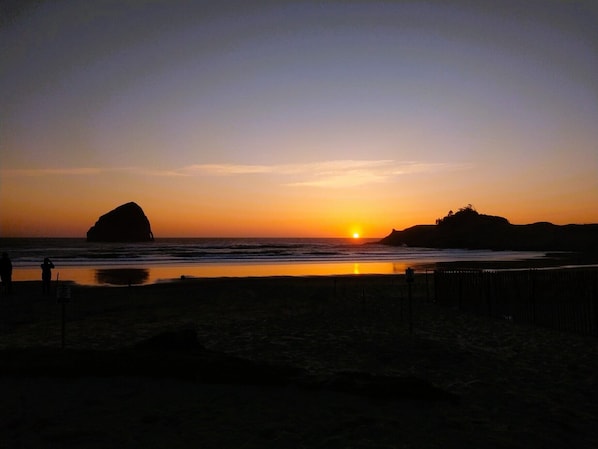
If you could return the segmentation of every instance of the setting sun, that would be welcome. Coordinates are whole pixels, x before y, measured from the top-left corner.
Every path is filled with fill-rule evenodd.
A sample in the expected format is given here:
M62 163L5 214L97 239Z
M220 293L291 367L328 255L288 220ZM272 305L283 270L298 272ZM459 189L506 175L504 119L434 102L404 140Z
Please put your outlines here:
M360 237L359 233L355 232L354 234L353 232L353 237L354 239L358 239Z

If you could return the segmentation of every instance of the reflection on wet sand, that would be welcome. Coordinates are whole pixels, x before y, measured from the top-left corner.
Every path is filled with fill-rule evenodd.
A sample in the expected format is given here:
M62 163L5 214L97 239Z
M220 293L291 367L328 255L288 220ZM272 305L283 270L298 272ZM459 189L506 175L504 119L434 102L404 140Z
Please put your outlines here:
M97 284L126 285L143 284L149 281L149 270L145 268L104 268L96 270L95 276Z

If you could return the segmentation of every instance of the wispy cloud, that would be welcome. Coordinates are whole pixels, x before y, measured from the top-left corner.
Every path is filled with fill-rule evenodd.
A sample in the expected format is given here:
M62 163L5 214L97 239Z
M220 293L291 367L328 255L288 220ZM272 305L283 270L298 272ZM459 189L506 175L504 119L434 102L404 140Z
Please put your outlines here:
M86 167L76 167L72 168L44 168L22 169L0 169L0 175L8 177L27 177L50 176L63 176L86 175L96 175L106 171L105 169Z
M260 165L252 164L196 164L176 169L151 169L140 167L102 168L85 167L75 168L15 169L0 169L1 176L92 176L116 172L148 176L163 177L221 176L264 175L285 177L280 181L282 185L301 187L318 187L335 188L350 187L389 182L399 176L460 170L471 168L471 164L455 163L430 163L417 161L369 160L333 160L309 163Z
M190 175L197 174L223 176L262 174L285 175L292 179L285 181L284 185L295 186L332 187L347 187L386 182L399 176L421 173L434 173L472 168L470 164L441 163L428 163L416 161L370 160L334 160L300 164L251 165L229 164L199 164L183 168L179 172Z
M185 176L185 174L176 170L164 170L150 169L139 167L114 167L110 168L88 167L64 167L56 168L0 169L0 176L7 177L32 177L55 176L94 176L109 173L141 174L149 176Z
M179 169L178 172L189 175L199 174L218 175L232 175L255 174L273 173L277 171L277 168L282 166L269 165L254 165L232 164L196 164Z

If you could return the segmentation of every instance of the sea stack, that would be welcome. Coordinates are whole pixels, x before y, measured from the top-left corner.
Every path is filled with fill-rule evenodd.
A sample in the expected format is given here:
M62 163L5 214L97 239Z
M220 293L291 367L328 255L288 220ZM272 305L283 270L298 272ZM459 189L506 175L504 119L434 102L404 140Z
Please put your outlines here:
M101 216L95 224L91 227L87 233L87 242L140 242L153 241L154 239L149 220L148 219L140 206L133 202L129 202L120 206L109 212Z

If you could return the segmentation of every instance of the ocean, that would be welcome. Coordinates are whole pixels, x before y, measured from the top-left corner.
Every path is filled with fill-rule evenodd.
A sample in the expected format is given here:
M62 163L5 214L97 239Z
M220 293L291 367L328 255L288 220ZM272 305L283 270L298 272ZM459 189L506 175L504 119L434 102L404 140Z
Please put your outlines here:
M395 247L377 244L376 240L332 238L165 238L143 243L90 243L78 238L0 238L0 251L8 253L13 263L13 281L39 280L41 276L40 264L46 256L54 263L53 278L85 285L123 285L152 283L174 279L200 277L281 276L339 275L358 274L402 274L408 266L423 270L439 262L466 261L505 261L540 258L546 255L541 252L531 252Z

